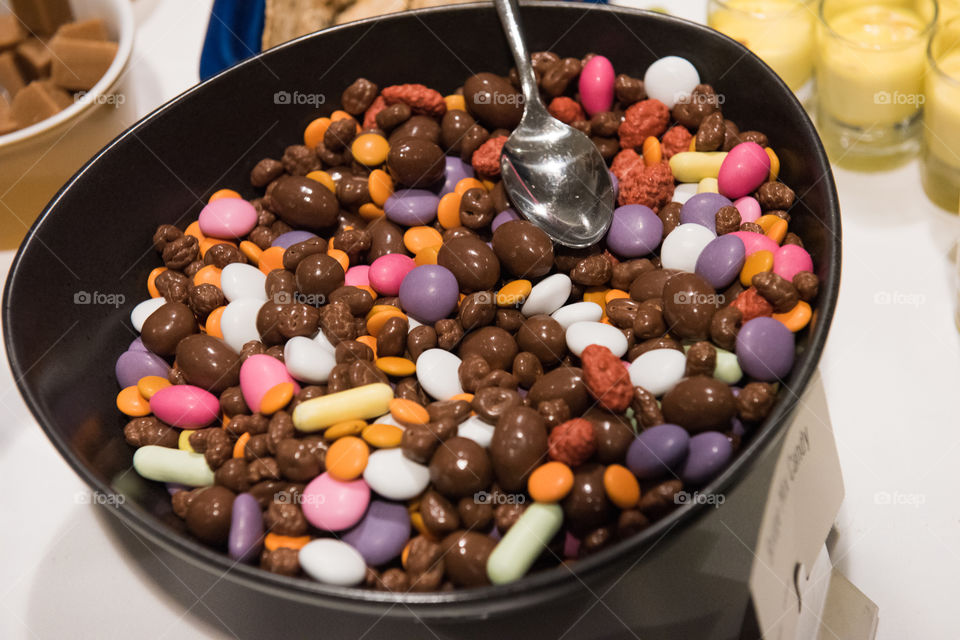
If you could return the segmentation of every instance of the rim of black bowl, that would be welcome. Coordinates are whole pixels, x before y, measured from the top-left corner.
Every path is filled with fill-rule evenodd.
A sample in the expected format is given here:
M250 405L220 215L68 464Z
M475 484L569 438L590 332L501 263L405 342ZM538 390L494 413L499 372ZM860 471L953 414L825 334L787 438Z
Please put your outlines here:
M534 572L511 584L441 592L397 594L389 592L327 585L304 578L286 577L231 560L226 554L207 547L159 522L154 516L129 500L110 510L137 531L177 555L213 573L224 575L249 587L313 605L361 613L375 612L384 617L436 618L457 615L485 615L516 610L551 597L559 597L580 589L591 576L618 568L616 560L631 553L641 555L675 527L687 525L706 512L710 504L685 504L634 536L575 563ZM841 244L839 233L831 235L822 258L827 264L827 273L808 347L799 357L790 377L791 393L781 393L770 415L725 470L699 492L706 494L721 493L748 472L751 459L774 439L788 421L802 393L818 365L836 305L839 289ZM182 99L246 65L257 64L261 56L334 31L356 29L375 22L389 22L410 14L452 13L492 6L487 2L421 9L365 19L309 34L252 57L191 88L151 112L104 147L62 187L33 224L12 263L3 297L3 325L8 328L14 312L11 303L11 283L17 278L23 255L32 248L37 231L61 198L99 158L160 113L175 107ZM69 444L45 426L49 420L40 401L24 382L25 369L15 356L11 334L5 328L3 340L18 389L44 432L75 472L95 491L116 496L111 487L93 475L71 450ZM704 38L722 38L741 50L742 55L757 57L741 44L701 24L654 11L562 1L539 1L520 4L560 11L606 11L631 15L642 15L681 24ZM822 213L840 230L839 205L831 167L813 124L787 85L770 69L769 80L792 97L794 114L815 144L816 159L825 169L823 180L827 181L827 207Z

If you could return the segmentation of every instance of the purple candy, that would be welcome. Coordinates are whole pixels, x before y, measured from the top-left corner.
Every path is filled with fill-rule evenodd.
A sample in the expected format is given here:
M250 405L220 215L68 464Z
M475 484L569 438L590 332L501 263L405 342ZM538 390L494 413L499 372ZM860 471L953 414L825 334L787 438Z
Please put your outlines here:
M731 206L732 202L727 198L717 193L708 192L695 194L683 204L680 213L680 224L693 223L706 227L716 234L716 224L715 215L723 206Z
M496 215L491 224L491 232L496 230L501 225L509 221L519 220L520 216L511 208L507 208Z
M695 273L701 276L715 289L724 289L738 277L745 260L745 248L742 240L736 236L728 235L720 236L708 243L699 256L696 262Z
M150 351L143 345L141 338L137 337L136 339L132 341L128 347L128 351L146 352Z
M362 520L342 536L342 540L355 548L370 566L382 565L397 557L402 551L410 536L410 518L406 506L402 504L380 500L372 500Z
M239 493L233 502L228 543L228 552L230 557L236 561L249 563L258 558L262 547L264 530L261 511L258 501L249 493Z
M659 477L668 472L682 461L687 452L690 437L685 429L677 425L665 423L647 429L640 433L627 450L626 465L639 479L651 479Z
M633 258L645 256L653 252L661 242L663 230L663 223L654 211L645 205L631 204L616 208L613 213L613 219L606 236L607 245L614 253L623 258Z
M295 244L317 237L317 235L310 232L299 230L291 231L282 234L272 241L271 247L281 247L285 249Z
M123 388L136 385L141 378L147 376L158 376L166 378L170 368L167 362L162 358L148 351L126 351L116 360L115 372L119 385Z
M708 431L693 436L689 441L689 452L680 472L680 477L685 485L701 485L710 481L726 466L732 455L733 449L728 437L722 433L714 431Z
M422 189L402 189L395 192L389 197L384 205L384 211L386 216L390 221L407 226L427 225L436 218L439 198L435 193Z
M467 178L473 178L475 174L471 165L462 161L459 157L453 156L446 156L445 165L444 183L439 192L440 197L454 191L457 184L461 180Z
M741 368L749 376L759 381L772 382L785 378L792 368L795 354L795 336L781 321L768 317L757 317L745 323L737 335L735 351Z
M405 276L400 285L399 296L401 307L408 313L419 321L431 324L446 317L456 308L459 297L459 284L453 273L448 269L440 265L427 264L416 267Z

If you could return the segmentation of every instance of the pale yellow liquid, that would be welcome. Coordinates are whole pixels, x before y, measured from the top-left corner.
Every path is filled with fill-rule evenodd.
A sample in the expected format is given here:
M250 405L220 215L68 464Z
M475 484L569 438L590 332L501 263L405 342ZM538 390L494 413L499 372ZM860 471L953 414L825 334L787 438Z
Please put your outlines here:
M847 125L865 128L895 124L907 120L918 111L921 97L926 39L921 36L927 24L917 13L906 9L879 5L853 7L828 20L834 34L823 24L818 29L819 58L817 66L817 77L820 107L826 114Z
M811 78L813 67L814 15L804 0L729 0L723 4L711 3L708 21L709 26L741 42L773 68L793 91L800 88Z
M960 51L955 51L938 61L937 65L948 77L956 79L952 82L933 70L929 71L926 80L925 126L924 133L927 148L943 162L960 170Z

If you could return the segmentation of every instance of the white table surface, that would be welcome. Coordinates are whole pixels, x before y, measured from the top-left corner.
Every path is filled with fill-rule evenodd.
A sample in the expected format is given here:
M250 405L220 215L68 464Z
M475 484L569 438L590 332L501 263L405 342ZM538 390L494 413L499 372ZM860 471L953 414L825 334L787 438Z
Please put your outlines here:
M960 593L960 502L957 498L960 434L954 402L960 394L960 337L954 323L955 279L952 259L960 221L927 202L920 187L916 162L880 175L835 170L843 212L844 246L840 302L821 364L845 478L846 498L837 523L834 558L844 573L880 607L879 639L955 639L956 596ZM162 560L89 500L89 492L50 445L20 399L7 366L0 367L0 511L4 524L0 538L0 638L161 638L232 637L231 620L220 620L204 605L204 592L160 588L157 581L167 570ZM134 98L139 116L194 84L210 0L136 0L138 29L132 63L118 91ZM675 3L675 13L696 19L703 18L703 2ZM0 271L5 277L14 253L0 251Z

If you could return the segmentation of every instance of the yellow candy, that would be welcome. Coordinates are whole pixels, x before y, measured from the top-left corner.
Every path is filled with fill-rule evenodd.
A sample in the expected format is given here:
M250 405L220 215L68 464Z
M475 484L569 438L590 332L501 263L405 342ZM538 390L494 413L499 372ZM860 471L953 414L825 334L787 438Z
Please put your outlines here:
M343 437L359 435L368 424L363 420L347 420L349 421L340 422L328 428L324 433L324 437L328 440L335 440Z
M382 164L386 161L390 148L388 141L383 136L373 133L367 133L356 137L351 146L351 150L354 160L368 166L377 166Z
M698 183L705 178L718 178L720 167L727 154L726 152L699 152L691 151L674 154L670 159L669 164L674 177L678 182Z
M325 171L318 170L307 173L305 177L320 183L333 193L336 194L336 185L331 175Z
M770 170L768 180L771 181L776 181L778 178L780 167L780 161L776 153L770 147L766 147L765 150L770 159Z
M704 178L698 183L697 193L719 193L718 180L712 177Z
M171 383L165 378L158 376L145 376L138 381L136 386L141 396L149 401L153 394L162 389L171 385Z
M416 371L416 366L414 362L406 358L392 356L379 358L375 362L376 366L382 371L388 375L393 376L400 377L413 375Z
M585 291L583 295L583 301L588 302L593 302L605 310L606 302L606 295L609 289L601 288L590 288Z
M499 307L510 307L524 302L532 289L532 284L530 280L520 279L508 283L499 290L496 295L496 302Z
M740 274L740 280L742 285L750 287L753 276L759 273L770 271L773 267L773 253L769 251L758 251L746 258Z
M178 440L178 449L190 452L196 452L190 443L189 439L192 434L195 433L195 430L184 430L180 432Z
M310 399L297 405L292 416L294 425L298 430L307 432L316 431L344 421L353 420L363 420L381 416L388 412L390 400L394 398L392 388L386 383L374 383Z
M375 169L370 174L368 178L368 187L371 199L376 206L382 207L393 192L394 188L393 181L390 175L386 172L379 169Z
M394 448L400 446L403 435L403 430L394 425L382 423L376 423L368 426L363 429L361 436L369 445L378 448Z
M466 105L463 95L452 94L444 97L444 99L448 111L457 110L466 111Z

